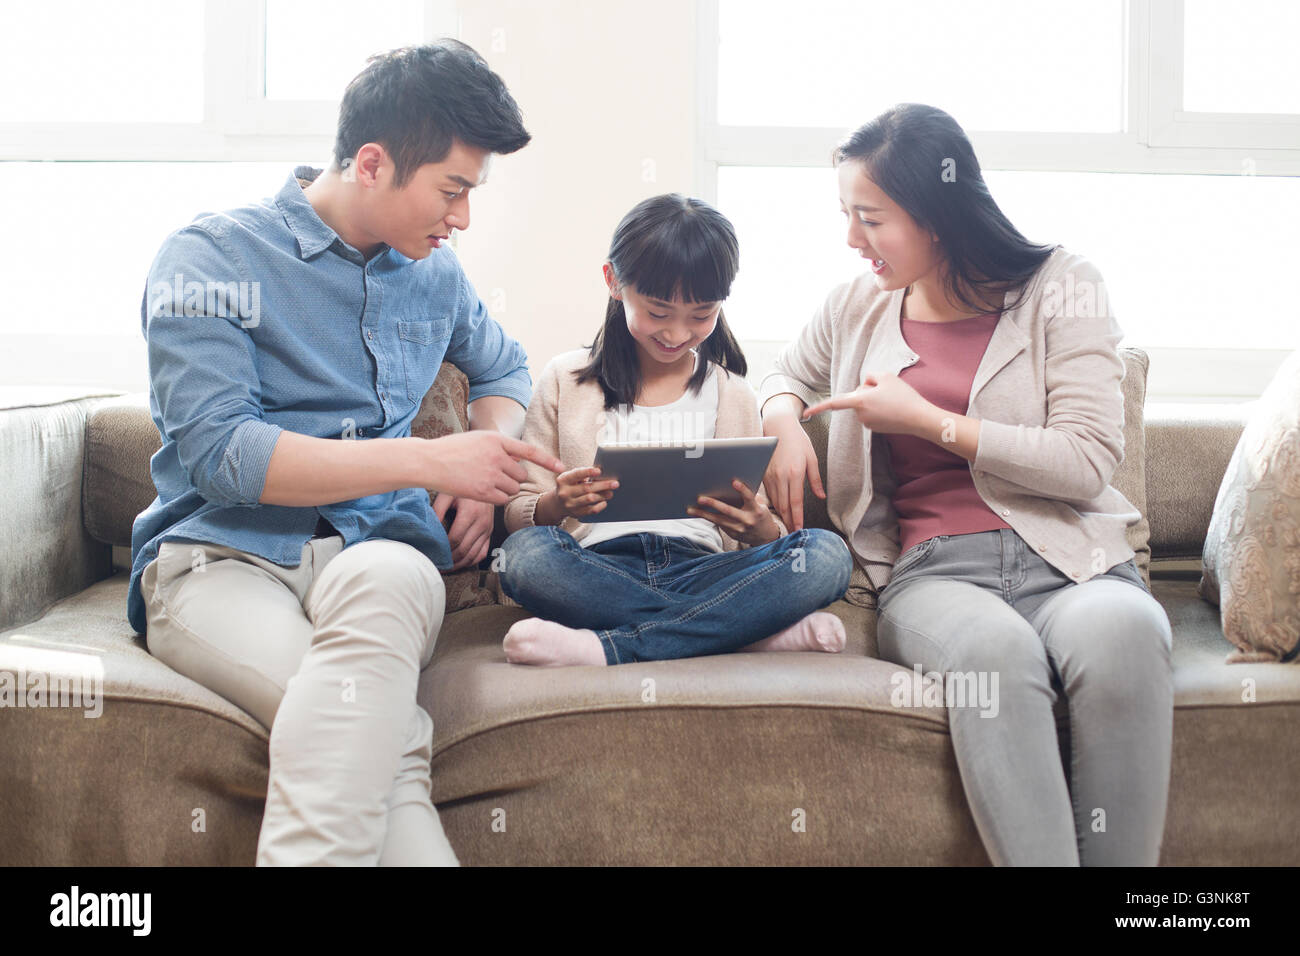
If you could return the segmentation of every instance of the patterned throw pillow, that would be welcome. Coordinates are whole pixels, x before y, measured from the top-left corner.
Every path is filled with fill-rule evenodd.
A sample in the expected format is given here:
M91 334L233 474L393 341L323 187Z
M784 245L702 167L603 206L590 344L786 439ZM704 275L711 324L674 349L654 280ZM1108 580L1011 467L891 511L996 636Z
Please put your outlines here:
M436 439L468 430L468 380L464 373L451 363L443 361L433 385L425 396L412 424L411 432L414 437ZM473 567L442 575L446 590L446 614L465 608L496 603L496 596L483 580L483 573ZM437 496L437 489L429 489L431 501Z
M1248 419L1219 488L1203 551L1203 572L1197 593L1220 606L1224 635L1239 649L1227 656L1228 663L1293 660L1300 649L1300 354L1297 350L1284 362Z

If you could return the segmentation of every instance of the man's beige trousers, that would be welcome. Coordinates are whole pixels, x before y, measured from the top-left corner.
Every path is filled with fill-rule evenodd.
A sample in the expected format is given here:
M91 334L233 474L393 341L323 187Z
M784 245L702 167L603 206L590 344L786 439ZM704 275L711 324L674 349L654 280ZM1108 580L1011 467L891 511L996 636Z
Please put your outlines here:
M431 718L415 701L419 672L430 661L445 609L445 589L438 569L422 554L403 542L373 539L345 549L337 535L307 541L298 567L283 567L246 552L209 544L166 541L141 576L148 617L147 640L149 653L248 712L270 730L270 771L266 806L257 853L257 865L455 865L457 861L430 800Z

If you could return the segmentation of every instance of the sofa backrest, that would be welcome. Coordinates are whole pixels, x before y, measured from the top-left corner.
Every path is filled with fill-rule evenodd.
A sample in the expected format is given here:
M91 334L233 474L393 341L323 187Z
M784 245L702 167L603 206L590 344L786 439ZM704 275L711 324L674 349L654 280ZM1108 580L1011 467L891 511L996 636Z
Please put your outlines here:
M1220 484L1254 402L1227 405L1207 404L1147 404L1145 412L1147 514L1151 522L1152 557L1200 559Z
M161 438L150 414L147 394L131 394L105 402L91 412L86 425L86 451L82 490L83 519L87 532L106 545L129 547L134 519L158 496L150 473L150 459L161 446Z
M1219 486L1249 410L1249 405L1151 405L1145 408L1146 507L1151 529L1152 556L1156 558L1199 558ZM134 395L100 404L88 417L83 493L84 523L89 534L105 544L129 546L133 520L155 497L148 460L161 444L144 396ZM824 476L828 417L821 414L803 426L817 450ZM831 528L824 502L805 489L805 523L810 527Z

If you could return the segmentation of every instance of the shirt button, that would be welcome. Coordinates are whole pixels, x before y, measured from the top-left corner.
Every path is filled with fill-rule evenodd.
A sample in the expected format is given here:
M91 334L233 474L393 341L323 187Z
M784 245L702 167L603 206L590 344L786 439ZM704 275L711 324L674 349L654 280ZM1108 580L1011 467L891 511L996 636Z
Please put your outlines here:
M371 340L373 341L374 337L373 331L368 331L367 333L367 337Z
M1076 578L1076 579L1080 577L1080 573L1078 572L1071 572L1070 575L1072 578Z
M1046 546L1044 545L1040 545L1038 550L1041 552L1045 552L1046 550Z
M1005 509L1001 512L1004 517L1011 515L1010 514L1009 510Z

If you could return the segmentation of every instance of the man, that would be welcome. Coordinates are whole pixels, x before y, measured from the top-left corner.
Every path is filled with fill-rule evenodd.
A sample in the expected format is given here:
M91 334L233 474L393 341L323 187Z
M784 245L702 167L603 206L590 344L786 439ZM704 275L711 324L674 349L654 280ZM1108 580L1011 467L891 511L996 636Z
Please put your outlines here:
M167 238L150 271L141 313L149 352L151 410L164 442L150 464L159 496L135 521L128 616L155 656L245 709L270 729L270 776L257 864L457 864L430 800L431 719L415 701L419 671L430 660L446 604L440 571L473 566L487 554L495 504L504 504L525 477L521 457L560 472L561 463L517 440L532 386L523 349L490 318L445 241L469 225L468 193L486 179L491 154L515 152L530 141L517 106L499 78L467 45L445 40L374 57L344 92L331 169L298 168L272 200L196 220ZM430 442L410 437L411 422L444 357L466 372L471 431ZM453 507L457 514L448 532L441 522Z

